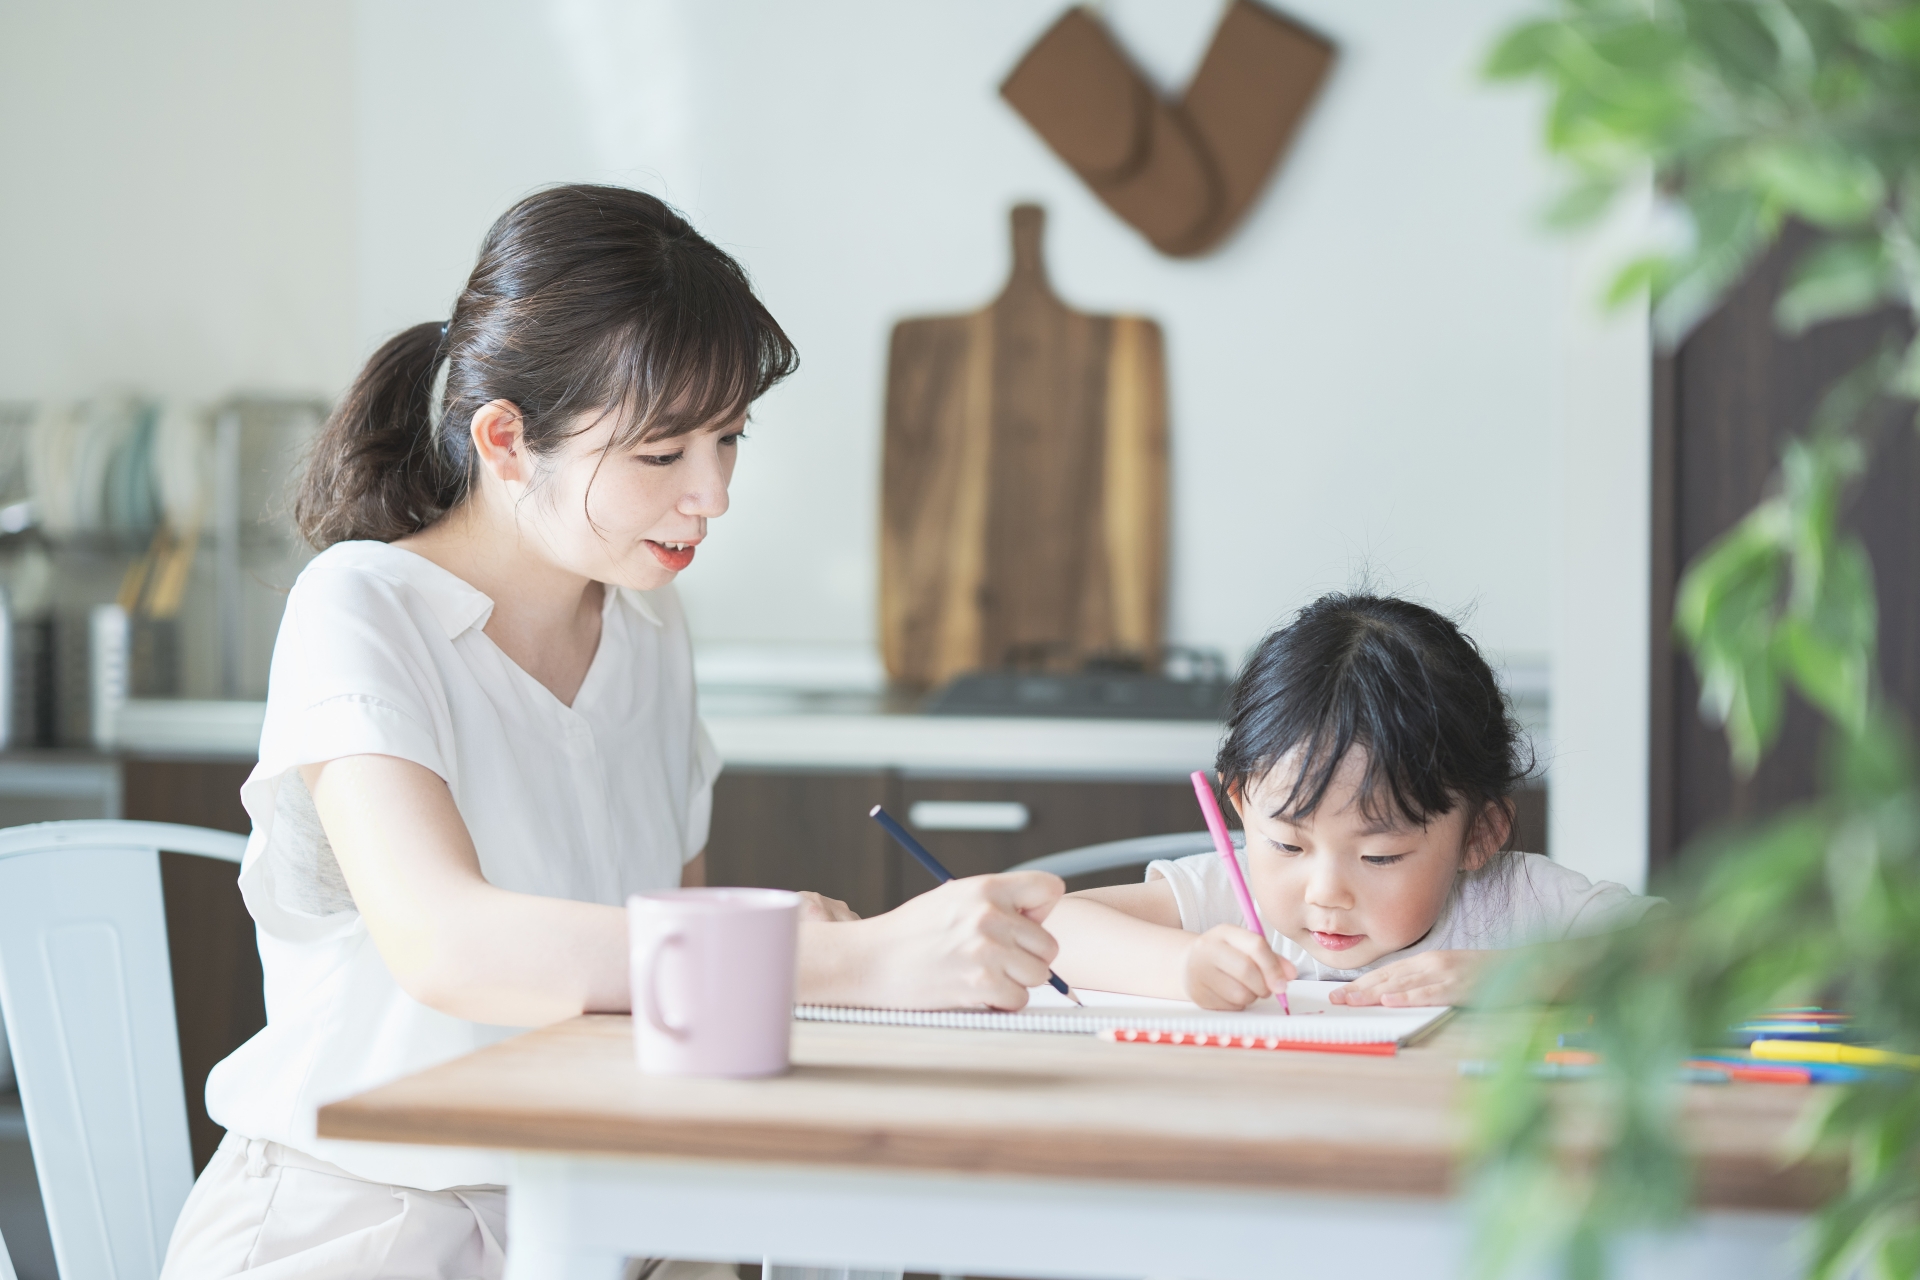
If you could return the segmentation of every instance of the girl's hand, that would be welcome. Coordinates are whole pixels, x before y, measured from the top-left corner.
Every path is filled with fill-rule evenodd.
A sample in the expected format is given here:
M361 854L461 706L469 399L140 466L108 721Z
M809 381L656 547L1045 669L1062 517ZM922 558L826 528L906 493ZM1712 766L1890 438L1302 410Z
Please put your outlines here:
M843 901L830 898L813 891L799 891L799 919L803 921L826 922L839 922L856 921L862 918Z
M1401 959L1336 988L1329 996L1329 1003L1356 1006L1404 1007L1464 1004L1483 969L1502 954L1496 951L1436 950Z
M1265 941L1243 927L1223 923L1193 938L1187 949L1184 970L1186 997L1204 1008L1219 1010L1241 1010L1260 998L1282 989L1296 975L1295 965L1274 953Z

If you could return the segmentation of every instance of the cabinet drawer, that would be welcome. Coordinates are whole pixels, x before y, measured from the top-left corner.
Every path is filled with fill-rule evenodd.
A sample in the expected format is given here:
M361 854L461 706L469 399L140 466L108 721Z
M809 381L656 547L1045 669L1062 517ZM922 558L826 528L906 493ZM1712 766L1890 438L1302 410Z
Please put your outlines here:
M1051 780L933 779L907 777L898 782L900 814L914 832L957 877L996 872L1023 861L1075 847L1138 836L1204 830L1191 785L1183 781L1149 783ZM903 899L931 887L931 877L903 854L895 853L896 876ZM1074 879L1071 889L1137 881L1143 868L1131 867ZM959 829L970 811L982 818L1000 816L1002 829ZM916 812L935 816L930 830L911 821ZM1024 811L1025 822L1015 830L1011 820L1016 806Z

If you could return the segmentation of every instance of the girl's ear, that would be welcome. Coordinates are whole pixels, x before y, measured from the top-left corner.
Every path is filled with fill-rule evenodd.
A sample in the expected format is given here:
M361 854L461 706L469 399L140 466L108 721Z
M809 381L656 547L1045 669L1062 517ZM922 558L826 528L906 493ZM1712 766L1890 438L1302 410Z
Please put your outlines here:
M1504 797L1488 803L1471 823L1467 835L1465 852L1461 866L1463 871L1477 871L1486 866L1504 846L1511 831L1515 813L1515 804L1511 798Z
M1245 819L1242 788L1238 782L1228 784L1225 790L1228 799L1241 821L1242 828L1245 829Z

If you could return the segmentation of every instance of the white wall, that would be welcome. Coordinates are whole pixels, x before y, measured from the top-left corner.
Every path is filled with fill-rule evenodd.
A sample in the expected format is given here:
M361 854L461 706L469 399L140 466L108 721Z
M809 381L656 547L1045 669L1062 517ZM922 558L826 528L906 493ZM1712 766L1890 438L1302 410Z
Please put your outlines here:
M286 5L223 0L157 5L128 0L63 0L60 4L0 4L0 352L0 399L68 398L122 385L170 396L211 399L241 387L331 394L352 373L360 346L354 323L351 11L341 4Z
M1573 301L1565 321L1553 590L1554 641L1551 686L1554 751L1549 840L1555 857L1594 877L1642 889L1646 880L1650 733L1651 375L1649 314L1643 301L1609 314L1593 306L1648 224L1651 189L1618 210L1606 225L1572 245L1567 275Z
M486 223L516 194L546 180L595 179L640 185L666 196L745 262L803 352L802 372L764 401L737 480L735 505L682 585L698 634L712 639L868 641L873 634L881 400L887 329L900 316L973 308L996 292L1006 268L1005 211L1016 199L1039 198L1050 210L1048 250L1058 290L1084 309L1148 311L1165 324L1170 346L1175 478L1172 637L1240 652L1293 606L1370 568L1382 583L1473 614L1473 631L1493 651L1541 656L1549 649L1561 249L1533 229L1550 184L1536 149L1537 106L1524 95L1481 87L1474 68L1515 0L1383 0L1365 5L1315 0L1294 7L1340 43L1338 69L1280 179L1225 251L1195 263L1163 259L1101 206L997 96L996 84L1060 8L1053 0L904 5L878 0L786 4L768 0L560 0L548 6L444 0L363 0L359 12L360 340L445 312ZM1139 0L1105 6L1108 18L1158 75L1182 82L1210 38L1218 3Z

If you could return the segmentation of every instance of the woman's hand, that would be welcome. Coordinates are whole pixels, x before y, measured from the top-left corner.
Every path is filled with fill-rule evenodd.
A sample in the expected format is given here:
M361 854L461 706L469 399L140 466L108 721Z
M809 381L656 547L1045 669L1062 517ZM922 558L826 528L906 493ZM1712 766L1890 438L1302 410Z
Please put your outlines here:
M878 917L846 922L804 921L801 929L799 987L802 1002L852 1004L876 1007L1021 1009L1028 1000L1028 988L1042 984L1059 947L1041 924L1065 890L1059 877L1037 872L1020 872L953 880Z
M799 919L804 922L848 922L862 919L845 902L811 891L799 891Z
M1224 923L1194 937L1187 946L1184 967L1186 998L1206 1009L1239 1010L1285 986L1297 974L1294 964L1272 952L1266 941L1243 927Z
M1372 1005L1394 1007L1450 1005L1465 1003L1481 972L1502 953L1496 951L1438 950L1418 954L1392 963L1336 988L1329 996L1330 1003L1355 1006Z

